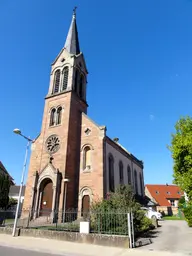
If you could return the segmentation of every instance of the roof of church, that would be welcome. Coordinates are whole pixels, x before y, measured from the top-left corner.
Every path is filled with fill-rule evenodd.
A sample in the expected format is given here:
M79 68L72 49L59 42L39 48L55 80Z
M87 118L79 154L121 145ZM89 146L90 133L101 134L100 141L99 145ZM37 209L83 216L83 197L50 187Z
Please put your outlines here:
M106 136L106 137L112 144L122 150L120 151L123 152L127 155L125 156L127 156L133 160L135 160L141 167L141 168L145 167L143 165L143 161L138 159L139 158L137 158L125 148L118 142L116 142L112 139L110 137Z
M76 55L78 55L80 52L80 47L79 43L77 27L76 20L76 12L74 8L73 17L72 15L72 20L68 33L64 48L70 53Z

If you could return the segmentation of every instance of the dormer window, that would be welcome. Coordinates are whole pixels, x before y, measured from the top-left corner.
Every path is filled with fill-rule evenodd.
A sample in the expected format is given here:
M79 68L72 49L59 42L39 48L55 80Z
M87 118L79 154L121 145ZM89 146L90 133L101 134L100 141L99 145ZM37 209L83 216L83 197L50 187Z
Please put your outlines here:
M156 194L159 194L159 191L156 191Z
M170 195L170 192L168 190L167 194Z

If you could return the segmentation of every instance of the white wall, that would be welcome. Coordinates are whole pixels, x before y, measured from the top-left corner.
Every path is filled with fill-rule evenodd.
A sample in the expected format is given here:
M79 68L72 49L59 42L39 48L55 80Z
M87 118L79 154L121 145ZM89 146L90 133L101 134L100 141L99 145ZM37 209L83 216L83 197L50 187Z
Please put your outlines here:
M9 198L12 198L18 201L19 197L20 196L12 196ZM24 197L25 196L21 196L21 198L20 202L23 203Z
M134 189L135 190L134 174L134 170L136 170L137 174L137 178L138 190L139 195L144 195L144 182L142 179L143 184L142 185L142 189L141 191L140 177L140 173L141 173L143 180L144 178L143 171L141 167L136 163L131 160L109 144L109 143L106 142L106 174L107 186L106 191L109 192L109 163L108 158L111 153L114 159L114 171L115 187L119 186L119 161L122 161L123 165L124 179L124 184L127 185L128 183L127 166L129 165L131 169L131 182Z

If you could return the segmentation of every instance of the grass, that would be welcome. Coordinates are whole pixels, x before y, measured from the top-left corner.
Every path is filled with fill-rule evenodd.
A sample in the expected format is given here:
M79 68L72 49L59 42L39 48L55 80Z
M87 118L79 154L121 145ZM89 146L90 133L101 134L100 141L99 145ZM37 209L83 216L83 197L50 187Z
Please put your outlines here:
M172 216L166 216L162 218L164 219L162 220L185 220L185 218L184 217Z
M7 219L6 218L5 223L14 223L14 219Z

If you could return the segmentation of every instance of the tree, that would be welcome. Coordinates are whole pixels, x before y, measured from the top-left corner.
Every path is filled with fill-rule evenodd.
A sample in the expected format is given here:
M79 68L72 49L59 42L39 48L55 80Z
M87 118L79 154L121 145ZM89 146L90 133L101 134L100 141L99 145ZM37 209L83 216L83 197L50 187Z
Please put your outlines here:
M10 209L16 205L17 205L18 201L15 199L11 197L10 197L8 202L7 209Z
M192 199L192 119L188 116L184 118L182 118L178 121L177 122L175 126L175 132L172 136L171 146L169 146L169 148L172 154L172 156L174 163L173 170L174 168L174 183L178 185L187 195L190 202Z
M7 206L9 201L9 192L10 184L10 180L8 176L3 174L0 174L0 208L5 209L6 209Z

